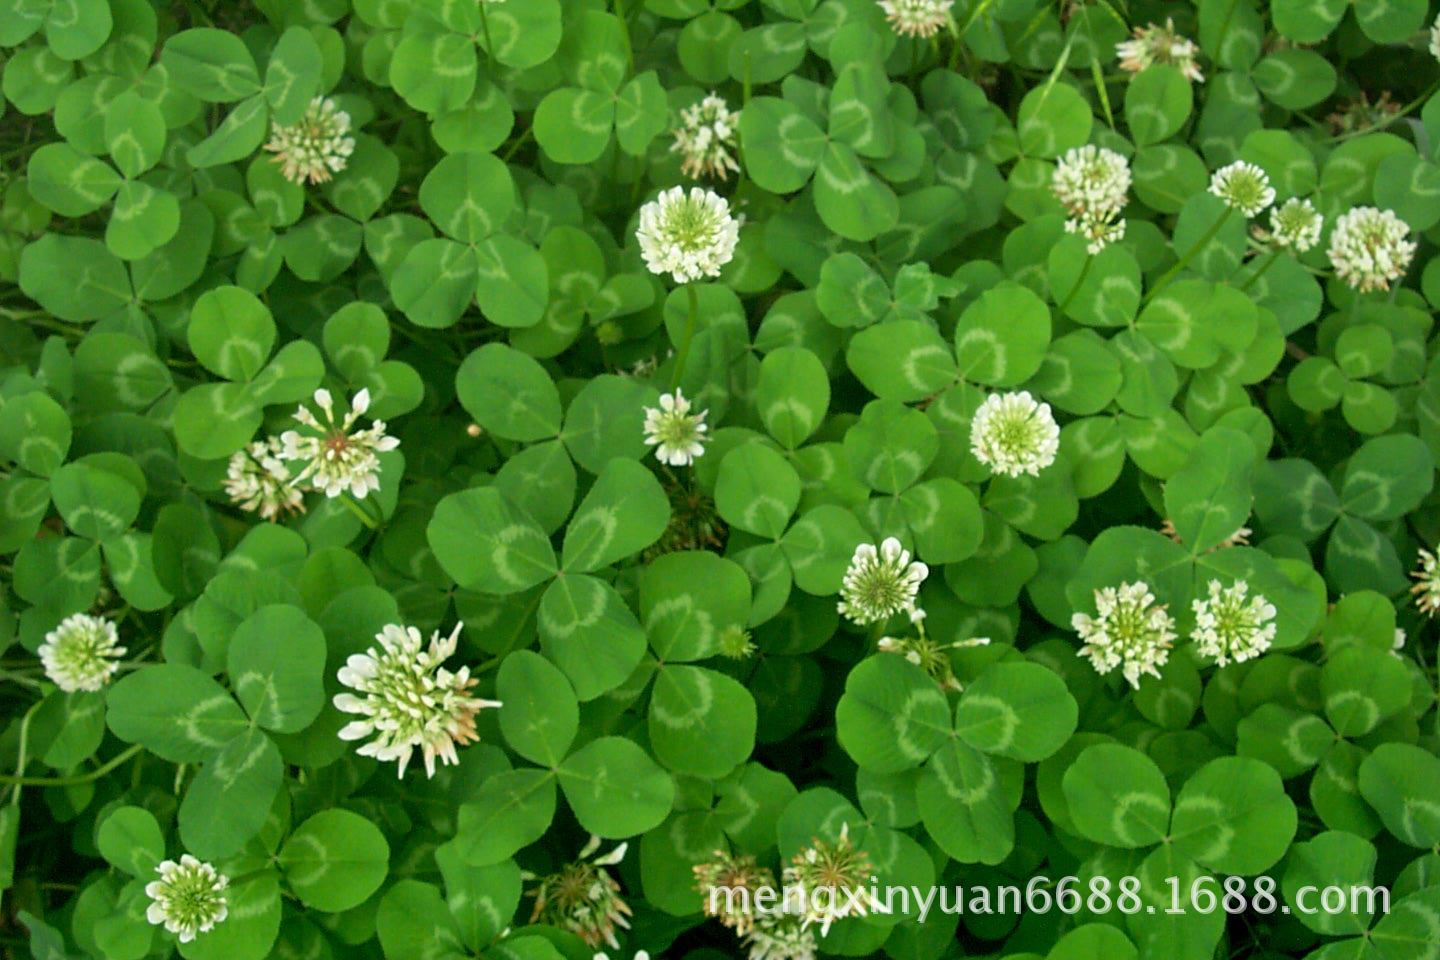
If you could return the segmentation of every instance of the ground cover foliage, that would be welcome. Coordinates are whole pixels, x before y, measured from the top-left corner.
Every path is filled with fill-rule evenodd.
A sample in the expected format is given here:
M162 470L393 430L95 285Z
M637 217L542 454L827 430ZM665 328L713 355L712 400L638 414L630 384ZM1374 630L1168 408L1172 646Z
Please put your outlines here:
M45 960L356 958L814 957L1430 957L1440 942L1440 761L1436 728L1440 407L1431 310L1440 300L1440 49L1427 0L254 0L0 0L0 870L5 950ZM889 915L862 894L874 885L1026 888L1037 875L1078 878L1072 909ZM759 917L706 906L704 885L769 882L863 895ZM1390 908L1301 914L1301 887L1374 883L1390 889ZM1241 901L1191 899L1240 876Z

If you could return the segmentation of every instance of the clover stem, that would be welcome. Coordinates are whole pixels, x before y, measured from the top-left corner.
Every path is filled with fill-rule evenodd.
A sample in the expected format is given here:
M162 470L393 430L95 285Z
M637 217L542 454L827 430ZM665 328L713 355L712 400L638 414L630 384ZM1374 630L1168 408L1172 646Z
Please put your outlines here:
M7 778L7 782L14 782L14 788L11 800L11 805L19 806L22 787L22 775L28 759L28 736L31 719L43 701L43 699L31 705L24 715L20 725L16 772L14 778Z
M479 4L479 10L482 27L482 32L485 39L487 73L494 75L494 48L488 21L487 6L486 0L482 0Z
M362 521L365 526L371 530L376 530L376 524L367 511L356 501L350 495L342 495L340 498L355 516Z
M1197 243L1190 248L1171 268L1164 273L1142 300L1142 307L1153 299L1155 295L1172 281L1194 258L1197 254L1208 246L1228 221L1233 211L1228 205L1222 214Z
M635 73L635 59L629 31L628 19L624 10L622 0L612 0L612 6L616 17L620 22L630 76Z
M545 591L536 591L520 621L520 625L505 643L497 654L482 663L472 671L472 676L478 676L499 666L503 661L516 647L524 633L524 626L535 615Z
M689 308L684 335L672 374L670 385L670 392L674 391L679 385L693 340L694 332L698 314L698 294L693 284L687 284L685 288L687 292Z
M7 670L0 670L0 680L11 682L21 685L37 689L43 689L43 683L37 678L20 673Z
M872 624L868 632L869 633L866 651L867 656L872 653L881 638L885 636L889 618L887 617Z
M1094 258L1087 255L1081 270L1072 288L1063 301L1059 304L1057 310L1063 316L1067 308L1072 302L1085 281Z
M524 132L511 143L502 157L502 161L508 163L509 161L518 150L522 146L533 136L533 125L527 128Z
M1249 290L1252 285L1274 264L1279 257L1281 252L1278 247L1270 252L1269 256L1260 266L1245 282L1239 289L1242 292Z
M143 746L137 743L98 767L84 774L68 777L23 777L18 774L14 776L0 776L0 783L14 784L17 801L21 786L70 786L94 781L106 775L130 759L141 753ZM22 729L22 768L24 759L24 732ZM28 714L22 723L28 722Z

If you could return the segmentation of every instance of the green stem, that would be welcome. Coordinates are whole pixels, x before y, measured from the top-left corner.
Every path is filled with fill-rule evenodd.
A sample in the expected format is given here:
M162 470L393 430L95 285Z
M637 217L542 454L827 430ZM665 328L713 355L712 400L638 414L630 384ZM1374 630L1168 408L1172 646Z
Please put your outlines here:
M40 328L69 339L77 339L84 335L80 328L73 327L60 321L55 320L44 314L36 313L24 318L21 322ZM6 310L5 315L15 316Z
M620 22L630 76L635 73L635 59L629 31L628 20L622 4L622 0L612 0L612 7L615 15Z
M1272 266L1279 257L1282 252L1278 248L1271 251L1270 255L1264 262L1246 281L1243 285L1239 288L1241 292L1248 291L1253 284Z
M202 25L208 27L213 27L214 23L209 14L206 10L193 0L186 0L186 6L192 17L192 26Z
M1402 107L1399 112L1387 118L1382 122L1373 126L1338 135L1332 137L1331 141L1336 143L1346 141L1353 138L1383 131L1406 117L1416 109L1424 105L1440 88L1440 79L1430 85L1421 95ZM1296 114L1304 118L1305 114Z
M513 141L501 158L503 162L508 163L513 156L518 150L522 146L533 136L533 125L525 130L522 134Z
M692 343L698 315L698 294L693 284L686 284L689 308L684 336L672 375L670 385L670 392L674 392L679 385L688 357Z
M16 770L14 778L5 778L3 782L14 783L14 788L11 800L11 805L18 806L20 801L23 779L22 775L28 760L28 736L31 719L43 701L33 703L22 718L19 735L18 754Z
M480 675L499 666L503 661L514 649L524 634L524 627L534 615L538 607L544 592L536 590L525 612L519 622L519 626L496 655L482 663L472 671L472 675Z
M0 670L0 681L12 682L18 684L37 689L44 689L44 684L36 678L12 671L6 670Z
M11 777L0 776L0 783L15 784L17 798L20 786L70 786L94 781L101 778L143 751L143 745L136 744L123 751L104 764L84 774L68 777L23 777L18 775Z
M487 72L493 76L494 63L493 44L489 27L486 0L480 0L479 10L482 26L482 32L485 39L486 58Z
M1188 250L1157 282L1140 302L1142 307L1153 299L1155 295L1172 281L1192 260L1202 250L1217 236L1233 212L1233 208L1227 206L1223 213L1197 243Z
M371 530L375 530L377 525L366 510L350 496L346 494L342 494L340 498L357 518L361 520L364 525Z
M1058 307L1058 313L1063 316L1066 310L1080 290L1087 277L1094 258L1088 254L1074 285L1071 290L1064 300Z

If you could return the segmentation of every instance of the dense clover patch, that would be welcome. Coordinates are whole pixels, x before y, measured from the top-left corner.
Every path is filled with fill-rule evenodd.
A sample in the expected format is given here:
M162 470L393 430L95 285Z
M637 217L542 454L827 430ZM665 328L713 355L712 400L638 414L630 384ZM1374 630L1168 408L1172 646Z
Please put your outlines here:
M1424 0L122 0L0 0L0 805L0 943L21 959L813 960L817 957L1187 960L1258 956L1424 960L1440 945L1440 765L1435 614L1440 613L1440 369L1433 322L1440 296L1440 9Z

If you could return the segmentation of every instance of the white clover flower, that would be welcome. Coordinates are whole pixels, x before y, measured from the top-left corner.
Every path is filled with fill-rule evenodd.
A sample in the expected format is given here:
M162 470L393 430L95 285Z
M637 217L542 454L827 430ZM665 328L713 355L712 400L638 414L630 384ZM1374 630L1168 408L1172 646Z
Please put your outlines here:
M1098 673L1106 674L1118 666L1131 686L1138 688L1141 675L1159 676L1158 668L1166 663L1175 637L1174 622L1163 605L1157 605L1148 585L1143 582L1122 583L1119 588L1108 587L1095 591L1096 618L1080 612L1073 615L1072 626L1085 642L1078 654L1088 658Z
M803 917L791 912L773 909L759 912L742 940L748 951L748 960L815 960L817 946L814 930L804 922Z
M1117 216L1127 202L1132 177L1128 161L1115 151L1093 145L1069 149L1059 160L1051 180L1051 190L1070 215L1065 224L1065 231L1083 236L1087 241L1087 251L1092 255L1124 237L1127 222Z
M193 942L198 934L207 933L228 916L228 905L225 893L229 883L228 877L217 872L211 864L201 861L189 854L184 854L179 861L165 860L155 868L160 877L146 885L145 892L151 899L146 915L150 924L161 925L176 935L181 943Z
M674 393L661 395L659 408L645 408L644 440L647 445L654 446L656 458L661 462L673 466L688 466L704 453L704 445L708 440L708 426L704 421L708 411L690 414L691 404L678 386Z
M335 419L331 394L327 390L317 389L313 399L326 418L322 424L304 404L298 407L294 419L308 432L288 431L281 435L283 459L293 461L307 461L306 466L289 482L296 487L308 482L311 489L322 491L331 499L348 489L358 500L379 489L380 464L376 455L399 447L399 439L385 435L385 422L377 420L367 429L351 432L356 420L367 411L370 401L368 389L362 389L354 397L349 411L338 424Z
M707 916L715 917L722 925L733 929L737 935L744 936L753 928L756 914L767 909L756 904L755 898L758 891L774 888L774 876L768 868L759 865L754 854L733 854L717 848L709 859L693 866L694 888L702 897L702 909ZM712 895L723 891L744 892L743 896L733 897Z
M878 904L868 888L874 869L868 853L856 846L849 836L847 823L843 824L838 839L834 843L815 837L806 848L795 855L783 871L783 883L787 899L799 902L786 905L785 910L800 913L804 926L818 925L823 937L835 920L856 916L867 916Z
M674 139L670 152L682 154L682 170L687 176L697 179L708 176L723 180L727 179L729 172L738 172L740 168L732 152L735 150L739 116L730 110L725 99L712 92L703 99L687 108L680 115L681 124L673 131Z
M589 947L594 948L603 943L618 950L617 928L629 929L632 911L621 896L619 884L605 867L617 864L624 858L629 844L622 843L607 855L594 857L601 840L593 835L576 860L564 866L557 872L539 879L539 885L526 893L536 899L530 920L563 929L576 935Z
M1197 622L1191 636L1202 656L1214 658L1221 668L1232 662L1243 662L1258 656L1270 648L1276 634L1276 608L1261 595L1248 596L1248 583L1242 579L1225 589L1218 580L1211 579L1208 584L1208 597L1191 601Z
M1357 207L1340 216L1337 220L1331 233L1328 255L1337 275L1351 287L1361 292L1389 290L1391 282L1404 277L1418 245L1406 239L1410 231L1409 225L1389 210L1380 210L1374 207Z
M928 637L920 620L916 620L919 630L918 635L913 637L882 636L877 642L877 648L882 652L903 656L907 661L923 670L944 689L959 692L964 686L954 674L949 655L950 651L973 647L990 645L990 637L977 637L941 643ZM916 610L919 615L923 618L923 611Z
M1429 31L1429 52L1438 60L1440 60L1440 16L1437 16Z
M989 395L973 416L971 428L971 449L976 458L996 473L1012 477L1028 474L1034 477L1054 462L1059 448L1059 430L1048 404L1038 402L1026 391Z
M1418 582L1411 587L1411 592L1414 596L1417 609L1426 616L1432 618L1440 611L1440 557L1428 550L1420 549L1418 553L1418 567L1410 575Z
M284 462L284 446L280 439L272 436L262 441L253 442L233 454L229 460L224 488L231 501L243 511L258 513L262 519L275 522L282 514L305 511L302 491L291 485L291 475Z
M1248 217L1257 216L1274 202L1275 190L1271 187L1268 175L1259 166L1243 161L1236 161L1213 173L1209 186L1209 192Z
M1125 157L1115 151L1093 145L1084 145L1067 151L1059 158L1051 179L1051 190L1071 215L1077 217L1088 217L1118 212L1125 206L1132 180L1129 164Z
M127 652L125 647L119 645L117 628L111 621L78 612L66 618L46 635L38 651L47 676L61 690L68 693L100 691L119 668L119 659Z
M353 691L335 695L333 703L340 711L360 716L339 731L341 740L351 741L373 736L373 740L360 746L357 753L385 762L398 761L397 777L402 777L416 747L421 749L427 777L433 777L437 758L447 765L458 763L457 747L478 741L474 718L481 709L501 707L500 702L473 697L470 692L478 681L470 676L468 665L453 673L440 664L455 652L462 624L458 623L448 638L442 639L438 630L432 636L428 649L422 649L422 636L416 628L389 624L376 637L379 646L349 657L337 675L340 682Z
M686 283L703 278L719 276L722 268L732 259L739 236L740 223L731 216L728 201L712 191L693 186L688 194L679 186L660 193L659 198L641 207L636 235L648 270L656 274L670 273L676 283Z
M1194 42L1177 34L1174 29L1173 19L1167 19L1164 28L1153 23L1146 26L1133 28L1132 39L1116 44L1116 52L1122 70L1136 74L1154 64L1168 64L1177 67L1186 78L1193 82L1203 82L1204 76L1198 64L1199 49Z
M949 23L954 0L878 0L878 4L886 15L887 20L896 35L923 38L933 37Z
M838 612L858 625L866 625L887 619L897 613L914 611L919 588L928 575L929 569L923 562L913 561L898 539L891 537L885 539L878 548L868 543L857 545L842 582Z
M1292 198L1271 211L1271 234L1276 247L1293 250L1302 254L1313 248L1320 240L1323 228L1324 218L1308 199Z
M1086 216L1081 218L1071 217L1066 220L1064 226L1066 232L1082 236L1087 241L1086 252L1094 256L1109 245L1123 239L1126 232L1126 220L1122 218L1116 219L1112 213L1101 217Z
M275 154L273 161L280 166L284 178L296 184L329 182L333 174L343 170L355 148L355 140L348 135L351 124L349 113L339 109L332 99L318 95L312 100L300 121L291 125L275 125L264 149Z

